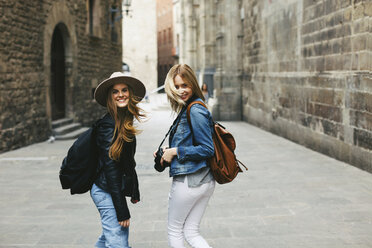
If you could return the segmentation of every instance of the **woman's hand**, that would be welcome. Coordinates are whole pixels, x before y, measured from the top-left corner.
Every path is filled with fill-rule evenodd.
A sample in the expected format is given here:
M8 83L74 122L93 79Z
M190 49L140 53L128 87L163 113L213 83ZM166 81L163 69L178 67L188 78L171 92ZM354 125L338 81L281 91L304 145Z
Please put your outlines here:
M119 220L119 225L123 227L128 228L130 224L130 219L126 219L128 220L120 221Z
M173 158L173 157L177 155L177 148L175 147L173 148L163 149L164 152L162 158L161 164L163 164L163 161L165 161L169 163L171 163L171 162Z
M156 156L157 150L153 152L153 156L155 159ZM168 148L169 147L164 146L161 148L164 152L164 150Z

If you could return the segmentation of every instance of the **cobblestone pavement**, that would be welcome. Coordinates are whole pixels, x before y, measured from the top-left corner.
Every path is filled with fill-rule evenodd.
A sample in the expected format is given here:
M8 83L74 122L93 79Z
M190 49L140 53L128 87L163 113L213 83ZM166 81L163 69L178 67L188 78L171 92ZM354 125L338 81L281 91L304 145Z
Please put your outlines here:
M222 122L235 135L237 142L237 157L249 167L249 171L239 174L235 181L226 185L217 185L201 225L202 234L214 248L290 248L294 247L341 248L372 248L372 175L349 165L308 149L243 122ZM59 166L72 141L57 141L53 143L43 142L9 152L0 155L0 247L28 247L57 248L70 247L75 248L92 247L100 233L100 226L98 213L88 194L70 196L68 191L61 190L58 177ZM149 112L149 120L139 125L143 132L139 136L136 156L142 201L136 205L130 204L132 217L131 221L130 242L133 248L167 248L166 222L167 216L167 198L171 181L167 172L161 173L154 171L152 153L160 142L174 117L167 108L142 104Z

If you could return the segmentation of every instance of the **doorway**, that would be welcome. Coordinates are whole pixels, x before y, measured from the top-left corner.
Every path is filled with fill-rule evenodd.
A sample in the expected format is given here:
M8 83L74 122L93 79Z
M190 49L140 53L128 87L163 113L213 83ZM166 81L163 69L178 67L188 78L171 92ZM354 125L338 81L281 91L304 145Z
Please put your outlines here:
M62 31L60 25L57 25L54 30L52 38L51 51L51 88L50 95L52 115L52 120L60 119L65 117L65 107L66 109L65 102L65 48Z

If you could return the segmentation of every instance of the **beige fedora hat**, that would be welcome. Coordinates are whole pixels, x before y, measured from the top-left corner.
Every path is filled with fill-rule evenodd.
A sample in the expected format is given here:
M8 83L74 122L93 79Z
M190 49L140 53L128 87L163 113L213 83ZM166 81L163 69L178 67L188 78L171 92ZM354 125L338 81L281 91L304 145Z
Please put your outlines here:
M107 79L106 79L99 84L96 88L94 93L94 97L97 102L101 105L105 107L106 107L107 95L107 90L112 86L117 83L123 83L127 85L133 90L133 94L136 96L139 101L145 96L146 90L145 86L144 85L141 81L133 77L127 76L124 73L120 72L115 72Z

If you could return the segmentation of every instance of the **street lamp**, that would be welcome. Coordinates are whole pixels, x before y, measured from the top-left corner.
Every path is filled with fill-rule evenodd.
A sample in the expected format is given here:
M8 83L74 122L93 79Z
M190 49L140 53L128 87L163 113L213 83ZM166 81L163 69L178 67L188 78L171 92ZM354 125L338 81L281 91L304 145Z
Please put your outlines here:
M109 22L110 26L113 26L115 22L116 22L122 19L123 17L123 11L121 11L119 7L113 6L114 7L110 7L109 11L111 15L110 19L109 17ZM125 6L125 12L128 17L129 11L130 13L131 0L124 0L123 5L124 8ZM119 13L118 17L117 15L116 17L116 13Z
M125 10L127 16L130 10L129 9L131 5L131 0L124 0L123 5L124 7L125 5Z

